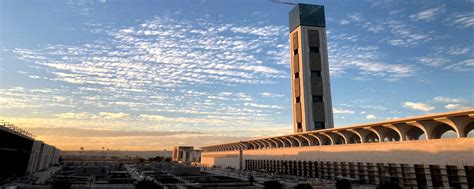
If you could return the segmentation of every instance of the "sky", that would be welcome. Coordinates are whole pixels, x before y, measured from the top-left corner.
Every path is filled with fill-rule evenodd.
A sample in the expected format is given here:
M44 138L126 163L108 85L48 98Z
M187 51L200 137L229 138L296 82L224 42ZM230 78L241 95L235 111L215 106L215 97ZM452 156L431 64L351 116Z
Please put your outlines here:
M288 13L293 6L262 0L216 0L130 1L108 0L42 1L6 0L0 2L0 118L28 130L41 140L65 150L98 150L104 147L114 150L160 150L179 145L202 146L268 136L289 134L293 132L292 120L290 67L288 29ZM297 1L325 6L332 98L335 127L340 127L419 115L460 110L474 107L474 7L472 1L393 1L389 0L329 1Z

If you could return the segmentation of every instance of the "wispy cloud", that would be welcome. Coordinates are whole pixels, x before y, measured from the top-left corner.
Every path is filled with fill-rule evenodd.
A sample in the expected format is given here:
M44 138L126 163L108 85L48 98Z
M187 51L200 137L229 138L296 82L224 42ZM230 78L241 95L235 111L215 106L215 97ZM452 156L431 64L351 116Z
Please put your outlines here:
M369 78L382 78L388 81L395 81L400 79L414 76L416 72L416 68L410 65L385 63L380 54L382 54L377 46L370 46L348 45L340 43L336 41L329 45L329 61L331 65L330 69L331 75L338 76L346 73L351 70L357 70L356 74L359 74L360 77Z
M275 98L284 97L284 95L282 94L277 94L269 92L263 92L259 94L265 97L270 97Z
M336 114L354 114L355 112L355 111L347 109L343 109L333 108L333 113Z
M466 28L474 26L474 13L472 12L468 12L470 13L456 13L452 14L449 18L446 19L447 22L452 24L459 28Z
M417 61L418 61L424 65L434 67L439 67L444 65L448 63L449 61L449 59L441 57L416 57Z
M459 103L468 101L466 99L458 98L454 98L439 96L433 98L433 101L437 102L446 103Z
M445 67L443 68L447 70L460 71L472 71L474 68L474 59L468 59L463 61L462 61L449 65Z
M448 104L444 106L446 109L460 109L458 110L463 109L468 109L472 107L461 105L463 104Z
M440 6L438 7L426 9L422 11L415 14L410 15L409 18L410 18L417 21L429 21L433 20L436 16L446 11L444 6Z
M431 111L435 109L436 108L428 104L419 102L404 102L403 105L404 107L409 109L418 110L426 112Z

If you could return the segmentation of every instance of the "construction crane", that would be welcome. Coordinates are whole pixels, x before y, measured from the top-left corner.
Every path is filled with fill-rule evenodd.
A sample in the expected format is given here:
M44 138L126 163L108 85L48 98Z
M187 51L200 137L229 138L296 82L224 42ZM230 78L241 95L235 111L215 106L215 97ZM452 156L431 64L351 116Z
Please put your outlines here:
M270 2L282 4L291 5L297 5L297 3L288 2L277 0L269 0Z

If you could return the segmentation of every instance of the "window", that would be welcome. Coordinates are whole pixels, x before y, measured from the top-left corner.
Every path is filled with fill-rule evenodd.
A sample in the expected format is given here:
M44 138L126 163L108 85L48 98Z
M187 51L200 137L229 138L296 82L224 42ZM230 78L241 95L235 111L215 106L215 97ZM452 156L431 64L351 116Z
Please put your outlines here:
M322 102L323 100L322 96L313 95L312 98L314 103L315 102Z
M314 129L324 129L325 127L324 126L324 122L314 122Z
M297 55L298 53L298 49L296 49L293 51L294 55Z
M317 47L311 47L309 48L310 52L311 53L319 53L319 48Z
M295 73L295 79L298 78L299 78L299 72Z
M297 126L298 129L302 129L302 124L303 123L299 122L298 121Z
M321 71L311 71L311 76L314 76L321 77Z
M296 103L299 103L300 101L300 97L296 97Z

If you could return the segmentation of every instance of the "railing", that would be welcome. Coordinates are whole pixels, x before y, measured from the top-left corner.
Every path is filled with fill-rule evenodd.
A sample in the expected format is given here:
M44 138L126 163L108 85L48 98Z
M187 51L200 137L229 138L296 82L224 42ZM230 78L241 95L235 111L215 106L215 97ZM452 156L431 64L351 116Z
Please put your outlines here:
M7 129L15 133L31 138L35 138L35 135L34 135L27 131L23 129L19 128L15 126L13 125L15 124L11 124L8 122L6 122L2 120L1 122L0 120L0 127L6 128Z

